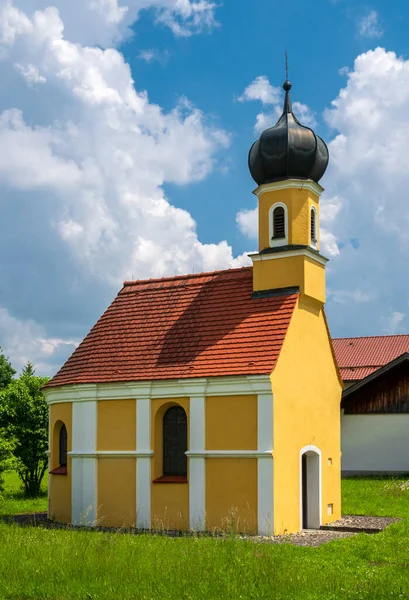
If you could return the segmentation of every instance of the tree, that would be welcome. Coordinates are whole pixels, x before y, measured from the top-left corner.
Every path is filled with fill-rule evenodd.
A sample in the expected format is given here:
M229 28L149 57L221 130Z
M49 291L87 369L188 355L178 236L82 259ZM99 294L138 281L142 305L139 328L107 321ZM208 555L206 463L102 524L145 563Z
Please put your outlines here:
M46 452L48 445L48 407L41 389L44 384L48 381L47 377L35 376L33 366L29 362L19 378L13 381L4 389L0 393L0 427L4 428L6 440L14 445L14 456L16 460L16 469L24 487L25 495L30 496L35 496L39 494L42 480L47 468L48 460Z
M4 480L4 472L12 468L13 468L13 446L12 442L8 440L3 429L0 429L0 494L3 490Z
M0 348L0 390L1 390L8 386L12 380L16 372L13 368L8 358L6 358L1 347Z

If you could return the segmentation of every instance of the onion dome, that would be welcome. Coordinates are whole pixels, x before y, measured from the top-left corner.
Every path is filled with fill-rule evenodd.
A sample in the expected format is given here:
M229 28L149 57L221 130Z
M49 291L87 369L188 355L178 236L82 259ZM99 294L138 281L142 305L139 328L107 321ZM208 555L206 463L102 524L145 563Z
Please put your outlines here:
M250 149L248 162L251 175L258 185L270 182L292 178L299 179L308 179L318 182L325 173L328 163L329 156L328 149L325 143L311 128L301 125L293 113L289 92L292 86L288 80L284 82L285 97L283 114L274 126L264 131Z

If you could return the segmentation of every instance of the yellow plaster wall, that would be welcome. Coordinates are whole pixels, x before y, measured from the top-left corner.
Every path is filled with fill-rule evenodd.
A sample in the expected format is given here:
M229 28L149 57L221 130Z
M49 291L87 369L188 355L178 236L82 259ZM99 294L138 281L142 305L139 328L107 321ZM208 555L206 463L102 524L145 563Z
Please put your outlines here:
M274 259L255 261L253 265L253 287L254 291L299 286L301 292L324 303L326 298L325 291L325 266L301 255L301 256L280 257L279 259Z
M136 525L136 459L132 457L110 458L108 457L98 458L98 480L97 515L98 525L104 526L123 527L131 527Z
M189 483L151 483L151 523L153 527L176 529L187 529L189 525ZM163 474L163 417L168 408L175 405L181 406L185 411L187 416L188 430L187 446L190 447L189 432L189 416L190 398L177 398L172 400L166 399L153 399L151 406L151 436L154 453L152 461L152 480L160 478Z
M97 426L97 450L106 451L131 451L136 449L136 400L130 400L98 401Z
M212 396L206 398L206 450L257 450L257 395L249 395L247 396L234 396L230 397L224 396L220 397Z
M220 529L225 531L231 530L253 534L257 533L257 458L206 458L206 526L208 530Z
M317 220L318 250L320 246L319 233L319 197L312 191L302 188L300 183L300 188L293 188L278 190L266 191L259 196L259 251L270 247L269 218L269 211L272 205L278 202L286 204L288 213L288 243L293 244L310 245L310 210L314 206L317 212Z
M151 510L151 526L155 529L187 530L189 527L189 490L188 483L152 483Z
M49 503L48 510L49 518L56 521L67 523L71 521L71 480L72 476L71 463L71 457L67 458L67 475L49 475ZM59 466L59 437L56 431L60 428L55 426L59 420L64 423L67 429L67 450L71 452L72 446L72 403L61 403L50 406L49 416L50 420L50 466L52 470Z
M301 296L294 312L277 365L271 377L274 397L274 525L275 533L294 532L300 530L300 451L304 446L313 445L322 451L322 524L341 518L340 471L340 405L342 386L338 378L330 345L330 341L321 305L311 300ZM327 504L333 504L334 510L332 516L327 515ZM332 458L332 466L328 466L328 458ZM294 365L298 367L294 377Z

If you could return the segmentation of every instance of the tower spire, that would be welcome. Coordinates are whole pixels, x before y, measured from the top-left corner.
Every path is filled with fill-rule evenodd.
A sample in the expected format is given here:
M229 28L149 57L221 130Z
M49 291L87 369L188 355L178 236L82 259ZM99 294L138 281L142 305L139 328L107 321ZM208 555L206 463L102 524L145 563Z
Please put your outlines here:
M285 98L283 112L286 113L292 113L292 106L289 92L292 86L288 78L288 54L286 50L285 52L285 63L286 79L283 85L283 89L285 90Z

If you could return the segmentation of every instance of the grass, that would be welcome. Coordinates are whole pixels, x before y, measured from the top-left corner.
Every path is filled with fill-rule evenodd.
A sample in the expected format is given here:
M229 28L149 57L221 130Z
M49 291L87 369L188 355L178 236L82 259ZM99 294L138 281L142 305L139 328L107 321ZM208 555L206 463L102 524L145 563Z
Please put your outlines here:
M261 544L230 538L226 540L214 538L172 538L154 535L128 535L91 531L47 530L0 523L0 600L7 600L143 600L216 600L233 599L321 600L409 598L409 490L403 479L371 479L343 480L344 513L398 516L404 519L377 535L362 535L335 541L317 548ZM7 481L8 488L0 505L1 514L46 509L46 496L34 501L23 500L16 489L17 481L13 474Z

